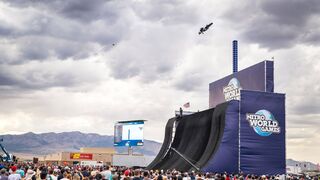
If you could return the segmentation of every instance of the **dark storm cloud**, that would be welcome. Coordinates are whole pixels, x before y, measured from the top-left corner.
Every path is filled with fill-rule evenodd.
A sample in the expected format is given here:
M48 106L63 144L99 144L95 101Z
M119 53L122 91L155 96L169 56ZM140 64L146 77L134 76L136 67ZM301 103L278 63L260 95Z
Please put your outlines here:
M70 18L77 19L84 21L88 21L100 19L102 14L101 14L104 3L107 3L107 1L103 0L95 0L91 1L83 0L79 0L75 1L61 1L65 3L63 8L60 11L61 13Z
M16 89L44 89L52 87L69 87L73 86L78 83L79 83L75 76L66 72L64 73L52 73L35 71L29 72L28 71L18 75L13 72L7 71L4 67L0 67L1 72L0 75L0 89L4 87L12 87Z
M17 80L16 80L10 76L9 77L7 73L6 75L3 71L0 71L0 87L5 86L13 86L17 84L18 84Z
M111 46L114 42L119 42L123 35L126 24L128 20L124 20L118 23L118 18L122 15L112 5L112 1L98 0L89 1L81 0L72 0L68 1L56 0L28 0L24 1L16 0L5 2L15 9L16 16L27 14L17 19L15 23L9 23L8 19L0 19L0 39L6 41L8 47L17 46L16 52L11 52L12 56L3 56L0 61L3 63L13 64L22 63L31 60L35 60L44 61L48 59L57 58L63 60L69 58L79 59L88 57L90 55L94 54L94 49L98 46ZM103 50L110 50L108 47Z
M106 20L112 22L114 18L117 18L118 13L116 10L118 4L123 4L118 2L110 0L67 0L69 1L61 0L11 0L7 2L12 6L21 8L26 7L31 7L41 9L48 11L53 14L56 14L62 17L72 19L86 23L93 21L101 20Z
M317 14L319 10L319 1L315 0L306 1L298 0L276 1L278 0L268 0L270 1L265 1L261 3L261 9L267 14L278 24L283 24L297 26L303 26L307 24L308 20L308 18L314 14Z
M287 48L293 46L295 42L296 42L299 35L299 32L295 31L294 29L288 28L287 29L283 27L281 31L279 31L279 29L277 25L273 24L261 24L255 23L255 25L253 26L245 32L243 34L246 39L254 43L259 43L262 47L266 47L270 49L285 48Z
M14 27L9 27L11 26L5 23L0 21L1 25L0 26L0 36L7 36L11 35L14 29L12 28Z
M265 0L263 1L253 2L244 6L241 8L234 7L227 12L225 16L232 21L236 26L240 27L243 37L250 42L257 43L262 47L270 49L288 48L300 43L319 45L319 38L311 38L317 36L320 32L317 28L319 25L319 21L312 18L320 14L320 1L316 0L311 0L307 1L301 0L287 0L283 1L271 0Z
M50 54L50 48L45 46L41 46L40 44L34 43L30 43L26 45L22 45L20 48L20 51L22 54L23 59L30 60L43 60L47 59Z
M103 52L111 49L113 43L118 43L122 37L127 27L130 26L130 18L124 18L120 21L118 21L124 7L122 3L116 4L110 1L100 0L87 1L73 0L68 1L60 0L15 0L5 2L4 6L10 6L4 9L9 13L3 12L5 16L0 16L0 67L1 71L0 78L0 88L21 90L26 89L44 89L52 87L70 87L79 85L88 82L96 82L98 77L90 74L82 76L67 69L55 73L45 61L65 60L69 58L74 60L83 59L100 52L95 51L100 48ZM10 12L16 18L15 21L10 21ZM21 68L27 63L28 69ZM44 63L32 62L29 61L40 61ZM50 72L45 72L47 68Z
M162 0L143 2L136 1L76 0L11 0L4 4L14 9L13 13L18 17L16 23L2 24L0 19L0 39L10 42L2 46L9 50L8 54L0 55L0 64L7 65L19 65L33 61L46 61L71 59L75 60L84 59L99 53L108 56L105 60L106 64L110 70L111 76L118 79L122 79L136 77L143 82L151 82L170 75L179 60L190 46L188 37L194 33L189 27L200 19L199 8L182 1L160 1ZM31 78L31 74L25 74L26 79L16 81L15 87L26 88L44 88L52 86L62 86L66 84L62 77L60 81L46 82ZM192 90L177 82L177 86L187 90Z
M145 20L150 21L162 21L169 24L191 23L195 23L199 18L196 14L198 7L193 6L182 1L157 0L151 1L141 2L108 0L67 0L69 1L61 0L11 0L7 2L12 6L21 8L26 7L32 7L44 9L48 10L52 12L60 15L64 17L81 21L86 22L101 20L112 22L115 22L112 20L119 18L119 13L121 13L121 10L127 8L131 9L136 15Z
M4 54L0 54L0 64L21 64L26 63L29 61L45 61L51 59L55 59L64 60L68 58L71 58L75 60L81 59L90 56L94 50L90 44L86 43L81 43L59 39L47 37L34 36L30 36L26 38L21 38L13 40L16 44L14 49L9 48L13 46L10 43L2 46L3 48L7 47L7 49L0 50L0 51L5 51ZM9 56L14 55L16 56Z

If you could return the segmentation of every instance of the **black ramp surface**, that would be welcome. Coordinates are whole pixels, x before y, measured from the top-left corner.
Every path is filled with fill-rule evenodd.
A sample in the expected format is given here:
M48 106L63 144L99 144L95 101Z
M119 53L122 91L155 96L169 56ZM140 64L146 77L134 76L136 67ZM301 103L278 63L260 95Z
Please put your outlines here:
M176 154L171 149L167 149L169 150L165 157L160 161L158 163L155 167L154 165L154 169L169 169L165 167L171 164L169 163L171 162L167 162L169 161L173 162L182 157L178 156L173 156ZM176 147L180 142L181 136L182 134L176 132L182 132L184 129L184 124L181 124L180 121L181 117L178 117L176 121L176 128L173 142L172 142L171 146ZM179 118L179 122L178 120Z
M220 142L223 136L223 135L225 124L226 111L228 107L229 103L230 102L226 102L221 104L217 105L213 113L210 136L209 137L207 144L207 146L201 157L197 162L197 166L201 168L206 165L209 160L212 158L219 147Z
M201 157L202 153L205 149L209 137L208 135L210 132L212 115L214 110L210 109L208 110L183 117L179 122L178 126L182 126L180 127L184 129L181 131L177 131L176 134L179 134L178 138L179 142L172 145L175 149L186 157L190 161L196 165L197 160ZM176 153L173 154L178 158L172 162L169 162L165 168L171 169L174 168L181 171L186 171L191 168L191 164L189 163Z
M159 151L159 152L153 161L148 165L146 169L148 170L153 169L158 162L165 156L165 154L168 150L172 140L172 132L174 123L176 119L177 118L172 118L167 122L165 130L165 134L164 141L160 150Z
M173 143L172 142L172 147L182 154L190 161L195 164L197 164L197 162L201 157L206 150L207 144L211 134L211 126L213 113L214 109L210 109L205 111L200 112L177 119L178 123ZM156 165L157 169L176 169L182 171L187 171L191 169L192 165L185 160L178 154L173 151L170 151L163 160Z

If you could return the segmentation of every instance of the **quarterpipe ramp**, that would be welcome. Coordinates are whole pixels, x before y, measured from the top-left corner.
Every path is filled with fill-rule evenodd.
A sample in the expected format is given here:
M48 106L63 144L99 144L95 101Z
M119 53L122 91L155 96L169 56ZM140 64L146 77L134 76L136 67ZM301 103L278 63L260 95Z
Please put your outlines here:
M169 120L166 126L164 142L158 154L152 163L146 169L176 169L182 171L188 171L192 169L199 170L206 164L219 145L223 132L225 120L225 111L228 107L228 103L224 103L215 108L200 112L195 113L191 115L173 118ZM175 133L173 139L173 133L174 123L176 127Z
M285 173L285 114L284 95L281 94L241 90L241 101L234 100L220 104L214 108L181 117L175 117L169 120L166 126L164 142L159 152L154 161L149 164L146 169L169 170L175 169L181 171L187 171L218 172L254 174L260 175L265 174L273 175Z

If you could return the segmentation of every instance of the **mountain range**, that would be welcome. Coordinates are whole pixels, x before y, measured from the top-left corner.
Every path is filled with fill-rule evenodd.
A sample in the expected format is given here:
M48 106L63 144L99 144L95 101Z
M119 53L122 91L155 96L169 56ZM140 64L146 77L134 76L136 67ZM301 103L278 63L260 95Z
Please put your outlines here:
M9 153L21 155L25 157L29 157L46 155L48 154L66 151L73 152L79 151L81 147L113 147L113 143L114 137L107 135L101 135L94 133L84 133L77 131L70 132L54 133L53 132L47 133L36 134L31 132L23 134L17 135L0 135L0 139L4 139L1 143L6 149ZM161 143L155 141L149 140L144 140L144 146L140 147L134 147L133 149L135 153L141 153L148 156L156 156L158 152L161 147ZM295 166L300 163L305 164L310 162L300 161L295 161L291 159L287 159L286 164L290 166ZM115 148L118 153L122 153L127 151L127 147L123 147L119 148ZM315 163L310 163L311 168L313 169L318 167Z
M3 145L9 153L30 154L39 156L54 153L65 151L79 151L81 147L113 147L114 136L105 135L101 135L94 133L84 133L77 131L72 132L52 133L54 132L37 134L31 132L23 134L17 135L0 135L0 139L3 139ZM155 156L158 152L162 144L155 141L148 140L144 140L144 146L140 147L133 147L134 152L141 153L150 156ZM128 150L125 146L120 148L116 148L116 151L120 153Z

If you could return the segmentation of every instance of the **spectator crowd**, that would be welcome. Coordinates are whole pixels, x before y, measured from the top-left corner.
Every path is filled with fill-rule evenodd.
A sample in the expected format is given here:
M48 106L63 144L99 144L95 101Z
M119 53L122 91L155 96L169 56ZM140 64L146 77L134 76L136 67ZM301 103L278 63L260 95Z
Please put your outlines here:
M189 172L180 172L174 169L165 171L161 170L153 170L135 169L123 167L99 166L95 167L91 166L81 166L75 165L70 167L68 166L42 165L37 165L30 163L20 163L16 164L0 164L0 180L152 180L216 180L320 180L320 176L315 176L311 177L307 175L277 175L273 176L265 175L259 176L250 174L246 175L242 174L215 173Z

